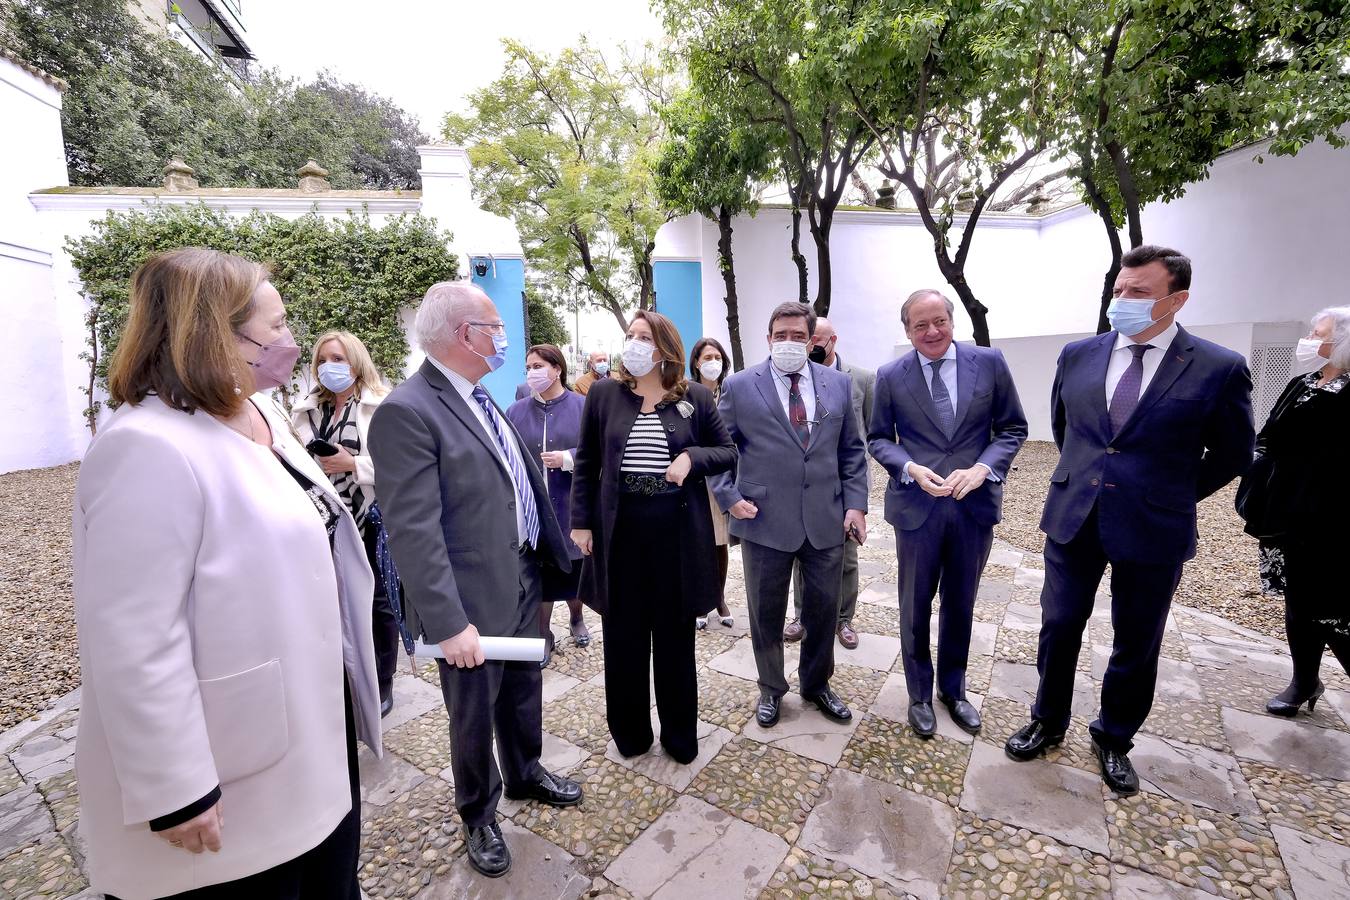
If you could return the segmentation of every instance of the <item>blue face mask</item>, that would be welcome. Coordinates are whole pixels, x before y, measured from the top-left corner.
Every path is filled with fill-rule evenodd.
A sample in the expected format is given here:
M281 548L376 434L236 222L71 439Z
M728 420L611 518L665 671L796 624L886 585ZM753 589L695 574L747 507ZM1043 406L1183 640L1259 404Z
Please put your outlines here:
M1152 317L1154 306L1160 301L1174 295L1170 294L1158 299L1136 299L1114 298L1110 303L1107 310L1107 318L1113 329L1124 336L1132 337L1146 330L1157 322Z
M477 354L485 360L491 371L495 371L505 364L507 351L509 347L509 340L505 334L490 334L495 349L492 355ZM474 330L482 332L483 330L474 326L470 325Z
M602 377L607 375L609 368L609 363L606 361L602 361L594 364L593 368L596 374Z
M353 384L355 379L351 372L350 364L345 363L327 362L320 364L318 371L318 380L326 388L335 394L343 392Z

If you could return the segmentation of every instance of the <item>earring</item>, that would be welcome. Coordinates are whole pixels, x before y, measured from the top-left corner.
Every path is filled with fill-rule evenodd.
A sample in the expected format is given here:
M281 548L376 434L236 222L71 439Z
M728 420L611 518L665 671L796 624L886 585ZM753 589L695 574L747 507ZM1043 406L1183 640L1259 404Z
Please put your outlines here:
M237 375L237 372L232 372L232 376L234 381L233 391L236 396L241 395L242 391Z

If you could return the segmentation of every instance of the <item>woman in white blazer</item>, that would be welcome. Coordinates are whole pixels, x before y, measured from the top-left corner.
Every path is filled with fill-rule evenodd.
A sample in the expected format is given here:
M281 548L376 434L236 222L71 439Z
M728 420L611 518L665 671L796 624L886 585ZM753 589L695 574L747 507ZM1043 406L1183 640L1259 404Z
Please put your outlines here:
M374 573L373 630L381 715L385 716L393 709L393 680L397 664L399 629L377 558L378 517L370 514L375 502L375 469L367 446L371 417L388 390L365 345L355 335L344 331L329 331L315 341L310 368L315 387L292 407L292 424L298 437L326 474L352 514L363 539L368 561Z
M109 369L109 394L120 407L100 430L81 467L74 511L75 600L83 682L76 765L92 888L116 898L356 898L360 823L355 736L380 753L380 730L370 620L372 578L355 524L329 481L292 433L285 416L262 393L288 380L299 352L286 326L284 305L261 265L214 251L188 247L154 256L133 276L130 318Z

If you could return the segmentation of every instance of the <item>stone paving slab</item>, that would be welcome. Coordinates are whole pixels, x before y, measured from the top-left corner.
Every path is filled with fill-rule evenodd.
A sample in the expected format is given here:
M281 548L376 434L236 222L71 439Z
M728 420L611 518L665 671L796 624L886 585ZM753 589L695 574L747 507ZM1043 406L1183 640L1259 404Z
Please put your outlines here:
M733 900L755 896L766 885L789 849L783 839L750 825L692 796L682 796L604 871L607 878L637 896L657 900L686 900L691 897Z
M1009 759L1002 750L978 740L972 750L960 806L964 810L982 818L990 818L1053 837L1062 842L1104 855L1108 853L1108 837L1103 808L1103 787L1100 779L1080 770L1040 760L1017 762Z
M1224 728L1236 754L1240 757L1262 761L1314 775L1345 781L1350 779L1350 734L1266 715L1259 715L1226 708L1223 712Z
M1255 814L1259 808L1234 757L1203 747L1141 733L1136 736L1134 748L1130 756L1140 776L1142 789L1229 814Z
M1039 676L1034 664L1024 664L995 660L990 685L991 695L1015 701L1029 710L1034 701L1039 685ZM1074 680L1071 715L1090 718L1095 716L1099 704L1097 687L1093 680L1080 674Z
M713 724L701 721L697 723L698 755L691 763L682 764L670 757L658 740L649 752L636 757L624 758L618 751L615 743L611 740L607 746L605 754L606 759L646 776L679 792L683 792L700 772L732 737L729 731ZM660 725L655 709L651 716L653 732L659 736Z
M814 706L795 694L790 694L780 699L780 721L770 728L763 728L752 718L741 731L744 736L833 766L837 764L860 720L860 713L856 712L849 721L841 723L827 717Z
M1293 891L1299 898L1333 898L1350 896L1350 849L1277 824L1272 830L1278 843L1280 854L1287 866Z
M898 723L907 723L908 718L909 697L904 676L898 673L891 673L887 678L877 698L870 706L870 710L873 714ZM970 744L975 740L974 736L964 731L953 722L943 705L936 703L934 707L937 723L936 735L959 743ZM975 693L968 693L966 699L979 710L985 701L982 695Z
M801 848L844 864L866 875L921 898L938 898L946 875L957 824L957 813L947 804L850 772L837 769L828 781L822 798L808 819L800 841Z

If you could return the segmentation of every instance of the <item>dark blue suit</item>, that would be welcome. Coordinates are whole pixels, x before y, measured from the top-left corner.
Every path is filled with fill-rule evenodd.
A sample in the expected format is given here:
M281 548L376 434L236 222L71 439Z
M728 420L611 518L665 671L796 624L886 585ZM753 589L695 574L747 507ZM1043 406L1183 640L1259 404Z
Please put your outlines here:
M1102 747L1126 752L1151 707L1158 660L1168 610L1185 561L1196 555L1196 504L1244 472L1252 460L1255 438L1250 401L1251 379L1243 356L1179 329L1131 416L1113 436L1105 391L1106 373L1117 338L1115 331L1067 345L1060 355L1052 392L1052 427L1062 457L1052 476L1041 525L1047 536L1038 665L1040 685L1032 714L1057 732L1069 723L1074 674L1082 637L1106 564L1111 563L1114 646L1102 687L1101 712L1089 729Z
M898 587L904 667L909 696L913 702L932 702L934 673L929 648L929 621L933 595L941 589L937 682L941 695L958 699L965 698L965 676L975 597L992 542L992 527L1000 520L1003 483L1012 461L1027 436L1027 424L1007 364L999 350L957 344L955 427L950 437L943 429L917 350L878 370L868 449L891 475L885 498L885 519L895 527L900 574ZM932 497L911 480L905 483L902 472L907 462L928 467L944 478L956 470L983 463L994 476L961 499Z

